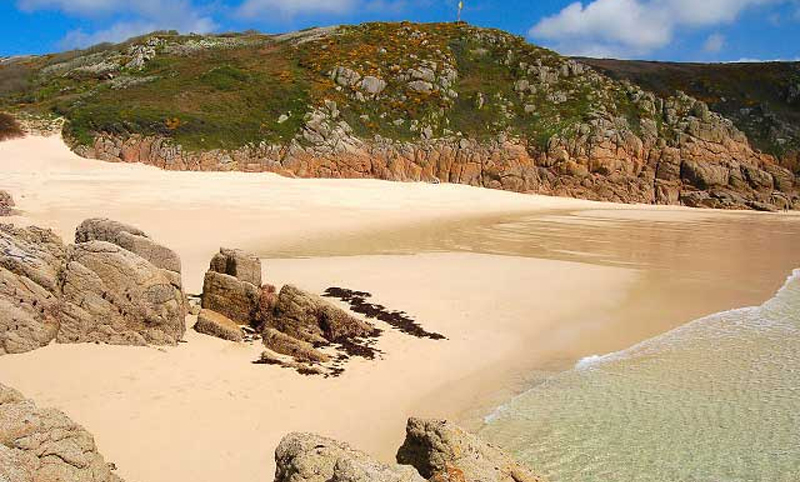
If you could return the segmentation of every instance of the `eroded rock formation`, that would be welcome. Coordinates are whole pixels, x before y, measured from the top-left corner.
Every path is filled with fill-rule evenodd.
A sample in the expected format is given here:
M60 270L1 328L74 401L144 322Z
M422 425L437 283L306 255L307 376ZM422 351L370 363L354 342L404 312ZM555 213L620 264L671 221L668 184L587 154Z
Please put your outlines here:
M323 352L321 348L336 345L349 354L373 357L373 350L368 347L365 340L372 339L380 332L371 324L357 318L319 296L286 284L278 293L273 285L262 283L262 266L257 256L240 250L221 248L211 261L205 277L202 298L202 308L194 330L202 333L233 341L242 341L242 330L255 330L266 348L257 363L287 366L305 374L338 374L341 370L339 364L346 355L332 356Z
M317 343L325 344L341 340L363 337L373 336L375 329L372 325L353 316L320 297L302 290L292 285L285 285L279 292L276 304L271 319L264 321L264 328L274 328L292 337L312 344Z
M171 251L155 243L138 229L108 220L88 220L79 227L76 237L78 244L67 246L51 231L35 227L19 228L9 225L0 225L0 354L19 353L45 346L55 339L61 343L95 342L117 344L175 344L182 338L185 330L186 302L184 293L180 288L180 261Z
M431 481L491 482L538 482L542 480L497 448L466 432L452 423L442 420L427 420L411 418L407 424L405 441L397 453L397 463L414 466L422 476Z
M8 216L12 215L14 211L14 207L16 206L15 202L12 196L8 192L4 190L0 190L0 216Z
M241 342L244 337L244 333L241 327L237 323L223 315L214 311L207 309L202 309L198 315L198 319L194 326L195 331L200 333L235 342Z
M313 434L291 433L284 438L275 451L276 469L275 482L424 482L423 478L411 467L385 464L378 462L364 453L352 448L347 444Z
M186 309L184 295L162 271L145 259L114 244L102 241L91 241L70 247L62 288L65 303L57 340L62 343L91 342L140 345L152 344L175 344L182 338L185 331Z
M62 307L60 277L66 265L66 248L60 239L51 231L35 227L19 228L6 224L0 224L0 355L26 352L47 345L55 338L60 326Z
M181 261L179 256L172 250L155 242L139 229L123 223L103 218L91 218L81 223L76 230L76 243L82 243L92 241L105 241L116 245L143 258L156 267L164 270L165 274L177 288L181 288Z
M313 178L372 178L396 181L446 182L513 191L627 203L676 204L721 208L779 209L800 207L800 201L794 173L783 167L771 156L754 151L742 135L719 118L705 119L687 114L675 127L680 136L669 146L657 134L637 136L605 118L574 126L574 136L553 137L543 151L524 140L500 136L494 140L481 142L461 138L448 138L403 142L380 139L366 141L351 137L340 139L331 147L327 144L304 146L296 142L287 146L257 145L230 151L213 150L202 152L187 151L163 138L132 136L123 139L107 135L98 137L92 149L80 152L86 156L109 161L140 162L171 170L240 170L250 172L275 172L286 176Z
M202 301L202 305L204 309L215 311L240 324L247 325L251 324L255 317L259 302L261 281L261 264L259 259L253 255L237 250L221 248L211 261L209 269L205 274Z
M0 384L0 480L7 482L122 482L121 478L114 474L114 466L106 462L96 447L93 437L83 428L58 410L38 407L15 390Z

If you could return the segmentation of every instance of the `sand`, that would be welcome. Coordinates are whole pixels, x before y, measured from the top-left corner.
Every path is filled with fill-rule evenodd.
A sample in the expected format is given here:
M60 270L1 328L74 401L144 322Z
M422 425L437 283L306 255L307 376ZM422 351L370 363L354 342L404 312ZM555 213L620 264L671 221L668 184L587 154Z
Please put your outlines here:
M797 217L758 217L674 208L626 206L518 194L451 185L405 184L366 180L294 180L267 174L164 172L147 166L104 163L77 158L56 138L29 138L0 144L0 189L9 189L23 213L12 221L53 227L69 241L76 224L88 217L105 216L136 225L181 254L187 291L197 292L211 256L221 246L250 248L264 257L264 279L277 285L288 282L319 292L332 285L370 291L376 302L408 312L427 329L445 334L447 341L416 339L387 328L377 347L384 353L379 361L352 360L341 377L333 379L307 377L276 367L251 364L260 352L258 346L238 345L187 331L187 343L167 349L55 344L31 353L0 357L0 380L46 406L59 407L93 433L105 457L118 465L121 477L142 482L226 480L237 482L272 480L274 447L288 431L308 430L345 440L387 461L402 441L407 416L447 417L469 425L480 423L481 416L527 386L533 377L567 368L584 356L618 350L702 315L764 299L798 260L789 240L798 232ZM681 250L658 254L661 238L680 243L710 243L722 258L743 260L733 272L712 276L719 262L685 276L663 267L695 265L698 258L670 258ZM758 223L782 227L769 239L777 248L751 257L749 245L732 244L713 229L727 230L728 223ZM764 267L762 276L742 289L747 263L754 260ZM620 224L643 231L642 239L618 240ZM702 226L708 237L692 241L693 226Z
M76 226L87 217L107 217L134 224L179 253L183 260L187 290L198 291L209 259L220 246L238 246L264 249L274 245L298 242L309 239L321 239L330 234L358 233L392 226L483 214L517 212L554 208L594 206L584 201L529 196L446 184L402 183L368 180L301 180L284 178L270 173L221 173L165 172L150 166L106 163L83 159L70 152L58 137L30 137L0 144L0 170L4 174L0 184L13 194L27 221L54 228L66 239L71 239Z

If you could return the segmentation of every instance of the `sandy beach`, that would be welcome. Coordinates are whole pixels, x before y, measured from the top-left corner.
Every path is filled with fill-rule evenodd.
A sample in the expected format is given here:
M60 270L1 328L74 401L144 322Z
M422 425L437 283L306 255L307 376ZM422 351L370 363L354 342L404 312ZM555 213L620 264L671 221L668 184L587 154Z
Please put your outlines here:
M82 159L69 152L59 138L30 138L0 143L0 187L14 194L21 213L9 221L54 228L68 242L76 226L87 217L108 217L137 226L181 256L186 292L198 293L210 258L222 246L249 249L262 257L265 280L278 286L288 282L318 293L333 285L371 292L378 303L411 314L424 328L444 334L448 340L417 339L386 328L376 347L384 354L377 360L352 359L340 378L305 377L287 369L252 364L261 351L258 345L234 344L188 331L185 345L163 348L55 344L26 354L0 357L0 379L45 406L59 407L93 434L107 459L116 463L123 478L145 482L184 480L270 481L274 471L273 450L282 436L291 431L314 431L352 443L387 461L401 442L408 415L449 418L474 427L495 407L541 378L574 365L582 357L619 350L709 313L758 303L770 297L800 260L795 241L800 230L800 216L704 211L673 207L625 206L448 185L397 183L367 180L300 180L270 174L166 172L142 165L114 164Z

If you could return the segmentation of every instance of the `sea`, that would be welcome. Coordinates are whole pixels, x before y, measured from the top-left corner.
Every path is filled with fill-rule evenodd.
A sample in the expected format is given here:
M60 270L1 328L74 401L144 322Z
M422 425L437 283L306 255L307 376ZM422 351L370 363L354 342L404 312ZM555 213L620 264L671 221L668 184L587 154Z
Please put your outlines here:
M704 317L622 351L583 358L571 369L549 378L487 415L480 436L504 448L551 482L800 482L800 270L795 270L776 294L762 305L727 311Z

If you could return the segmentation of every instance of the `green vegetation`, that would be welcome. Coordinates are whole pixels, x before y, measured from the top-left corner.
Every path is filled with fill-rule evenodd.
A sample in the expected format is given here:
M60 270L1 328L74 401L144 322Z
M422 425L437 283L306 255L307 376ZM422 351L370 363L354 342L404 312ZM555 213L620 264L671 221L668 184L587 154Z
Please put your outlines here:
M231 149L262 142L284 145L292 141L313 142L303 134L310 113L321 110L331 114L326 129L343 120L360 139L385 138L404 141L446 136L463 136L480 140L494 139L501 133L529 140L532 147L544 149L554 136L570 136L600 121L641 136L646 127L669 139L663 114L642 103L641 91L617 80L630 81L666 97L680 89L709 103L713 109L733 119L762 149L779 154L800 147L800 103L786 96L800 97L800 69L783 64L758 66L704 66L585 60L609 76L576 68L572 61L499 30L477 28L461 23L414 24L404 22L367 24L329 29L310 29L283 36L268 36L253 32L199 36L160 31L119 44L103 44L90 49L36 57L16 58L0 62L0 109L15 114L66 118L66 133L77 143L90 144L98 133L156 135L170 138L188 150ZM365 92L360 80L374 76L381 85L378 93ZM332 74L343 69L350 73L352 83Z
M297 115L284 123L276 122L280 116L288 112L303 112L306 104L305 79L302 72L276 49L238 48L224 51L210 50L191 57L166 55L149 64L140 76L149 80L123 89L100 87L88 98L72 104L63 111L70 121L69 132L80 142L85 143L92 138L94 132L156 134L169 137L189 149L235 148L248 143L285 141L291 138L299 127L301 120Z
M711 64L579 59L613 78L630 81L662 96L671 96L680 91L707 103L712 110L732 120L739 129L746 133L751 142L763 151L778 155L800 148L800 63L783 62Z

